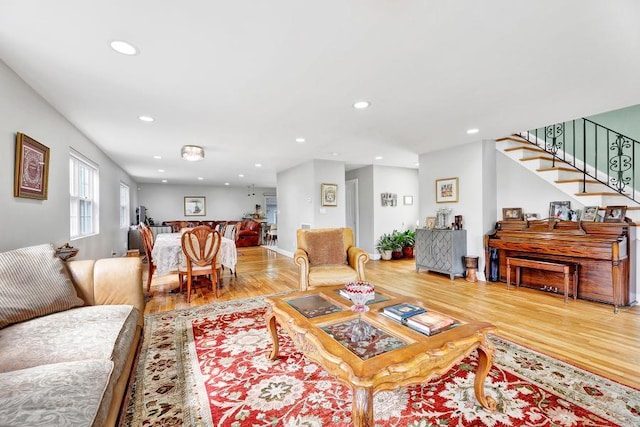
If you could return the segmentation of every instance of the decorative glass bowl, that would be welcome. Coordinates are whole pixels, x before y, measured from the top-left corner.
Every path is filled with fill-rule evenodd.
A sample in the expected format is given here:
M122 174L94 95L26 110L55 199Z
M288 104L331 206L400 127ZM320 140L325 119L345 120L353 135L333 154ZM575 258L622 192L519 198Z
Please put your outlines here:
M365 281L357 281L355 282L350 282L345 285L345 289L354 305L351 306L351 310L360 313L369 311L369 307L365 303L375 298L375 289L373 285Z

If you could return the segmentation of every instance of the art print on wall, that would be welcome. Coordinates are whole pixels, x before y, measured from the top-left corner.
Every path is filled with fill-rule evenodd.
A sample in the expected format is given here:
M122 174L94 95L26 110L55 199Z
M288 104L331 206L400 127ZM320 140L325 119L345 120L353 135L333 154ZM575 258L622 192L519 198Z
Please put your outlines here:
M443 203L458 202L458 178L446 178L442 179L436 179L436 203Z
M206 198L203 196L184 196L184 216L206 216Z
M332 184L323 183L321 186L321 205L324 206L333 206L333 207L337 206L337 184Z
M46 200L48 196L49 148L26 135L21 133L17 133L15 159L14 192L14 197L19 197Z

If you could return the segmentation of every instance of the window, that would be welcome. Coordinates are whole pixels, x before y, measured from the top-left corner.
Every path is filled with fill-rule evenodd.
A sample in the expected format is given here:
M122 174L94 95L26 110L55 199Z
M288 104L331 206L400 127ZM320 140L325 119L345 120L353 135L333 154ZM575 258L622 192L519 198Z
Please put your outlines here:
M128 228L130 224L130 210L129 187L125 184L120 182L120 228Z
M79 154L71 151L69 164L70 168L70 238L74 239L96 234L99 232L98 221L98 214L99 210L98 199L99 189L98 182L98 170L97 166Z

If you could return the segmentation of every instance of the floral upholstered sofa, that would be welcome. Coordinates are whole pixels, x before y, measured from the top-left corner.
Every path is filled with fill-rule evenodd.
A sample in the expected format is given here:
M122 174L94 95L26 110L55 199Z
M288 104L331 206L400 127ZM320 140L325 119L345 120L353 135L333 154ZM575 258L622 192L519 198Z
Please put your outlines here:
M0 426L113 426L116 422L140 339L143 323L144 301L142 286L142 266L139 258L130 257L64 262L55 256L53 245L40 245L0 253Z

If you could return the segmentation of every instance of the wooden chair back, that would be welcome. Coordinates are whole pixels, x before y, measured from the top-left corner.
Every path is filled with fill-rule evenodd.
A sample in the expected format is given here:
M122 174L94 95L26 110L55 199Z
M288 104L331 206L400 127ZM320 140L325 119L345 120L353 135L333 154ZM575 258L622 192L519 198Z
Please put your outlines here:
M214 264L215 265L218 252L220 247L221 239L220 234L216 231L207 226L199 226L186 231L182 234L181 241L182 248L187 264L192 263L198 266L202 267Z

